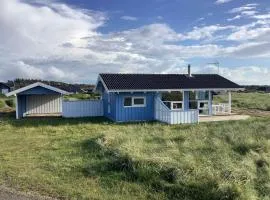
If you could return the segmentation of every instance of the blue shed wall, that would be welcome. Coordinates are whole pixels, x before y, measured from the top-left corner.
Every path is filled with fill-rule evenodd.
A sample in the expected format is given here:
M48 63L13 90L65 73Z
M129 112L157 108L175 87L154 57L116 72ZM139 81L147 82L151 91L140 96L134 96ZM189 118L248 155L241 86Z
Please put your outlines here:
M137 93L122 93L116 94L115 103L116 104L115 121L121 122L140 121L149 121L154 120L154 103L155 93L147 93L139 92ZM144 107L124 107L124 97L135 97L133 96L145 97L146 99L146 106Z
M26 111L26 95L18 95L17 98L18 106L17 104L18 108L18 117L21 118L22 118L24 114Z

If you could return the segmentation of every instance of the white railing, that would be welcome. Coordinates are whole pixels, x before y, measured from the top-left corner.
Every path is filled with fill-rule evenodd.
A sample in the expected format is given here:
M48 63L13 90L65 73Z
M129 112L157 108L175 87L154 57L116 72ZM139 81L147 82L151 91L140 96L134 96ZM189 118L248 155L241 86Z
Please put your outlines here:
M198 110L186 110L188 111L180 110L171 110L162 102L160 98L157 97L155 100L155 118L156 120L170 124L174 124L193 123L197 123L199 120L199 114Z
M219 103L221 104L212 105L212 114L214 115L218 115L231 114L231 108L229 104L223 103Z
M88 117L103 116L103 104L102 100L79 100L77 101L63 101L62 106L62 113L63 117L71 118L84 117Z

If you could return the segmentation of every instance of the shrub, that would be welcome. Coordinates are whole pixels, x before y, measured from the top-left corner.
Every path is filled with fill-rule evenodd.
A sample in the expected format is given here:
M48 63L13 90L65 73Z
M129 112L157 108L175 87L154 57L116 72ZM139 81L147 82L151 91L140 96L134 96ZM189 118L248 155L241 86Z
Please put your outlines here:
M5 106L5 105L4 101L0 99L0 108L6 107Z
M8 99L6 100L5 101L6 105L10 107L15 107L15 104L13 99Z

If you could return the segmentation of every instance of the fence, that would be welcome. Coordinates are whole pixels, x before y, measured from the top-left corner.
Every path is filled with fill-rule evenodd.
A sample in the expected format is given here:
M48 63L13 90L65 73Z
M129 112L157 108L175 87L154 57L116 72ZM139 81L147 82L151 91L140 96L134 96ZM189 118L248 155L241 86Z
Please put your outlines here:
M63 101L62 106L62 113L63 117L71 118L82 117L86 117L103 116L103 104L102 100L81 100L79 101Z
M212 105L212 114L214 115L218 115L231 114L231 108L229 104L228 104L220 103L222 104Z
M185 111L181 110L171 110L158 98L156 98L155 103L155 118L156 120L170 124L174 124L191 123L197 123L199 120L199 115L198 110L189 110Z

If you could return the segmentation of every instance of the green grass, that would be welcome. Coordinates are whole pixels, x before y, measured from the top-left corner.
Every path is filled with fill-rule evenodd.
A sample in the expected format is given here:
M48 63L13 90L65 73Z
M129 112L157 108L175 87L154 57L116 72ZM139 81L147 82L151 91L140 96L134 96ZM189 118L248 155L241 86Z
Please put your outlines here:
M37 191L42 194L67 199L220 199L269 199L270 189L269 153L270 149L270 118L255 118L245 121L213 123L202 123L198 125L184 125L172 126L156 123L126 124L116 124L108 122L102 119L30 119L18 121L6 118L1 121L0 142L0 183L23 190Z
M34 191L47 196L57 197L61 199L181 199L189 200L196 199L206 200L213 199L269 200L270 188L270 116L254 117L244 121L218 122L202 123L194 125L167 125L159 123L140 123L118 124L107 121L102 118L63 119L59 118L48 118L15 120L13 115L0 118L0 184L24 191ZM248 107L259 108L260 104L252 105L256 102L263 102L266 106L269 102L268 96L263 95L264 99L256 94L233 94L233 98L246 103Z
M14 98L12 97L6 97L5 95L1 94L0 95L0 110L7 107L12 108L16 107L15 106Z
M232 93L232 105L234 108L253 109L257 109L266 111L270 111L270 94L268 93L262 93L256 92L258 93ZM227 95L218 95L220 96L215 96L214 100L218 102L225 99L225 100L228 98Z
M65 95L64 98L66 100L83 100L94 99L98 99L99 97L99 95L97 94L92 93L94 94L89 94L77 93L79 94L75 94Z

